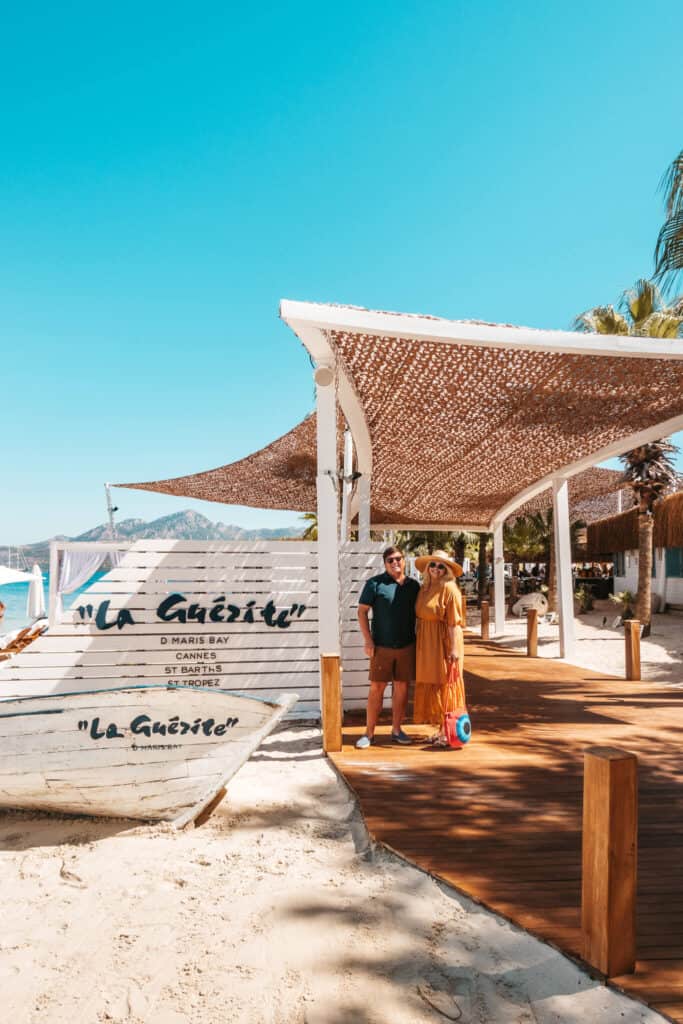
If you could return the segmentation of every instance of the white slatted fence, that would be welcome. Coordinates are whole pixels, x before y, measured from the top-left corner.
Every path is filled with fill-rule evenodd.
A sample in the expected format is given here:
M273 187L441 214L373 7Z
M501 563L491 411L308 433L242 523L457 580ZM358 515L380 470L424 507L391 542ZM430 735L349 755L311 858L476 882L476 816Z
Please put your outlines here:
M318 581L317 544L300 542L222 542L147 540L131 544L119 566L94 583L77 601L77 609L66 609L52 625L50 631L0 669L0 696L69 692L85 688L102 689L118 684L182 682L196 687L217 686L271 699L283 692L297 692L301 697L290 717L319 718ZM365 707L368 687L366 660L356 614L358 595L366 578L381 571L381 544L346 543L340 549L342 666L345 709Z

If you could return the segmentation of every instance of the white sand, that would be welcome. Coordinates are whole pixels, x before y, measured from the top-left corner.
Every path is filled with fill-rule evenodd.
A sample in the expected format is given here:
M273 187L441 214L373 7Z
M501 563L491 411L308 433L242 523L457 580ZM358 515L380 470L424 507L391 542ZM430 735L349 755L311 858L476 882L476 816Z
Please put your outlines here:
M625 669L625 643L623 627L615 628L613 623L617 615L617 607L612 601L596 601L594 611L575 617L576 637L576 652L570 662L582 667L623 677ZM641 640L641 678L675 686L683 684L683 612L669 612L653 616L651 637ZM507 615L504 636L495 640L520 651L526 651L526 619ZM559 630L557 625L550 625L541 620L538 632L538 653L540 657L559 658ZM476 633L479 629L479 613L468 606L468 627Z
M11 813L0 814L0 976L4 1020L17 1024L92 1024L104 1021L156 1024L416 1024L448 1020L494 1024L554 1024L585 1021L626 1024L664 1020L659 1015L595 982L559 954L381 849L371 847L354 802L321 752L317 729L288 727L273 735L230 785L228 799L203 828L177 833L166 827L130 827L130 823Z
M577 650L571 660L571 664L617 676L625 676L626 648L623 627L615 628L616 606L610 601L595 601L595 610L574 617L577 634ZM649 637L641 640L640 651L642 678L660 683L683 684L683 613L669 610L665 615L652 615L652 631ZM541 657L559 657L559 627L541 623L539 627L539 653ZM507 618L502 641L507 647L526 648L526 622L512 616Z

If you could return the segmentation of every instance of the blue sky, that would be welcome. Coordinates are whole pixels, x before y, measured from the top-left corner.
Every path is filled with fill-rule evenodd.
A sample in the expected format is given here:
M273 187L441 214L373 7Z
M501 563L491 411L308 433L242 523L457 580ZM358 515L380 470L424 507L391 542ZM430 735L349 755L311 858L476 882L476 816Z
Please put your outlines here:
M214 467L255 450L295 424L313 406L310 367L304 351L276 315L281 297L565 328L582 309L611 300L652 268L652 249L663 214L658 179L681 147L679 3L663 0L647 7L633 3L389 3L352 1L332 7L315 3L236 5L41 3L5 11L2 38L0 136L0 344L2 348L3 501L0 508L0 543L30 542L58 533L75 534L104 519L103 481L154 479ZM127 491L118 493L119 515L149 518L190 506L224 521L256 526L291 524L297 515L234 508Z

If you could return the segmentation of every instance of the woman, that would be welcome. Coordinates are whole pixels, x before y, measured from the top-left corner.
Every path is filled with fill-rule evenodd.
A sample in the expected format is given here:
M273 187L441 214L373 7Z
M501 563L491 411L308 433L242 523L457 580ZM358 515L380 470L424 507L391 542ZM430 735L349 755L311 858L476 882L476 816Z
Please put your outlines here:
M414 705L414 720L419 723L428 723L437 726L438 730L430 740L437 745L447 747L444 725L444 715L461 705L462 696L448 681L452 663L457 661L462 679L464 646L463 635L462 597L454 578L463 574L462 568L442 550L436 550L432 555L417 558L414 565L423 575L423 582L416 601L417 635L416 662L416 681Z

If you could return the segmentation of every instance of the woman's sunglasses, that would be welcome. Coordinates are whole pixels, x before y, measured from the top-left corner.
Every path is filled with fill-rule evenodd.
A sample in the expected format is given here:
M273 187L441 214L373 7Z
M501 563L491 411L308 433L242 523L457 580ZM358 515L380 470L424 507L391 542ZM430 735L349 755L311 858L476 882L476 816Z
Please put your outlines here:
M445 572L447 567L442 563L430 562L428 566L431 569L438 569Z

